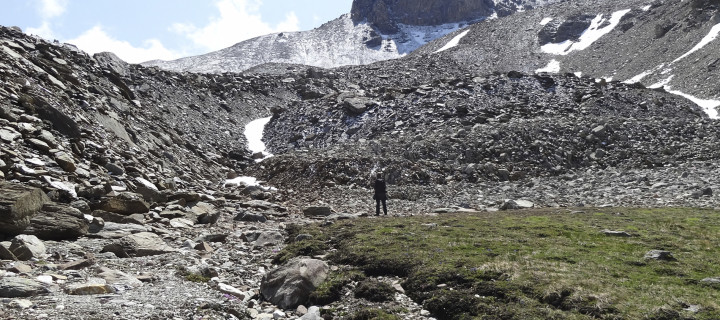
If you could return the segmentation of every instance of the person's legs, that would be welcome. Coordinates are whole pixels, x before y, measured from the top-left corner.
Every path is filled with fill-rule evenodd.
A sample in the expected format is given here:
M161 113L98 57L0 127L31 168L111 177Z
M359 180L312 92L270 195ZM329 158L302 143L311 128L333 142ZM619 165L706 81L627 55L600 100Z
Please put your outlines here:
M384 199L383 198L382 202L384 214L387 215L387 211L386 200ZM378 215L379 213L379 207L378 209Z
M376 199L376 215L379 215L380 213L380 204L381 200L380 199Z

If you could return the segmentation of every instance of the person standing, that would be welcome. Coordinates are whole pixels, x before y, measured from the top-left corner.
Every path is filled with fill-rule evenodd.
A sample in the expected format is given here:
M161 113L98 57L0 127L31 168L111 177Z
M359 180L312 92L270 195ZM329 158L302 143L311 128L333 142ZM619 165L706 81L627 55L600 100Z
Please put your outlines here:
M386 184L383 178L381 173L378 173L376 179L374 183L374 195L373 197L376 201L376 216L380 216L380 205L382 201L383 211L386 216L387 214L387 208L386 203L387 197Z

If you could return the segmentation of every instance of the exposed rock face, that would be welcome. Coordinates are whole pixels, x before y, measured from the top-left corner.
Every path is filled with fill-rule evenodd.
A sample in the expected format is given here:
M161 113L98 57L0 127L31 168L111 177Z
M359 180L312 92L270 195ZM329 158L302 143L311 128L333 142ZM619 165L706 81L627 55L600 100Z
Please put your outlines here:
M438 25L447 23L476 20L482 17L490 16L494 11L495 3L491 0L375 0L355 0L351 12L353 20L357 23L366 21L377 27L382 33L393 33L398 31L397 23L412 25Z
M592 20L595 16L584 14L570 17L565 20L554 19L545 25L538 34L538 40L540 45L544 45L548 43L561 43L568 40L577 41L585 30L587 30L590 25Z

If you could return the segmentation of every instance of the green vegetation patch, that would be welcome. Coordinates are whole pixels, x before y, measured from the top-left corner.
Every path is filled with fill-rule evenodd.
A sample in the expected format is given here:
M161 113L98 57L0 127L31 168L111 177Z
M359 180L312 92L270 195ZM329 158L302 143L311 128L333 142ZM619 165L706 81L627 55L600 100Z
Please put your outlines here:
M197 273L192 272L185 267L183 266L177 266L176 269L177 274L186 280L192 282L201 283L205 283L209 282L211 278Z
M391 314L383 310L379 309L362 309L349 317L350 320L401 320L398 316Z
M354 270L344 270L340 271L331 272L327 279L311 293L309 299L311 304L316 305L326 305L339 300L341 297L342 289L351 282L365 280L365 276L362 271Z
M386 283L379 281L375 279L365 279L364 281L360 282L354 290L354 294L356 298L360 298L365 299L369 301L376 302L383 302L392 301L394 297L395 289L390 285Z
M512 212L462 214L340 221L331 226L307 226L303 232L323 235L323 243L331 246L329 258L336 263L356 266L369 275L393 275L405 278L403 286L409 296L440 319L628 319L661 318L677 313L683 319L720 319L720 290L715 286L703 284L702 279L720 276L720 212L701 209L669 208L663 209L583 208L582 211L563 209L542 209ZM651 250L671 251L676 261L645 260L644 255ZM624 231L632 236L626 237L606 234L603 230Z
M290 242L287 246L277 253L273 259L273 264L283 264L293 258L300 256L311 256L324 254L328 247L326 243L328 237L318 228L309 228L296 224L289 224L286 229ZM296 237L301 234L303 234L303 231L307 231L308 238L300 241L295 241Z

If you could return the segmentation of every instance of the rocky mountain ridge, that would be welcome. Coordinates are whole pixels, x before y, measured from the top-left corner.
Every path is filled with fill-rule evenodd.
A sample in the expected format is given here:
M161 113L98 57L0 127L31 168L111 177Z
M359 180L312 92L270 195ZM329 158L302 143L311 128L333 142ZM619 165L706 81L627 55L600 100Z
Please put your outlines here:
M352 12L330 21L315 29L309 31L276 33L259 37L241 42L228 48L206 54L169 61L150 61L142 64L146 66L157 66L166 70L205 73L242 72L256 66L268 63L300 64L326 68L330 68L347 65L364 65L379 61L402 57L429 42L467 25L494 16L503 16L555 2L551 0L540 0L463 1L459 0L447 1L357 1L353 2Z

